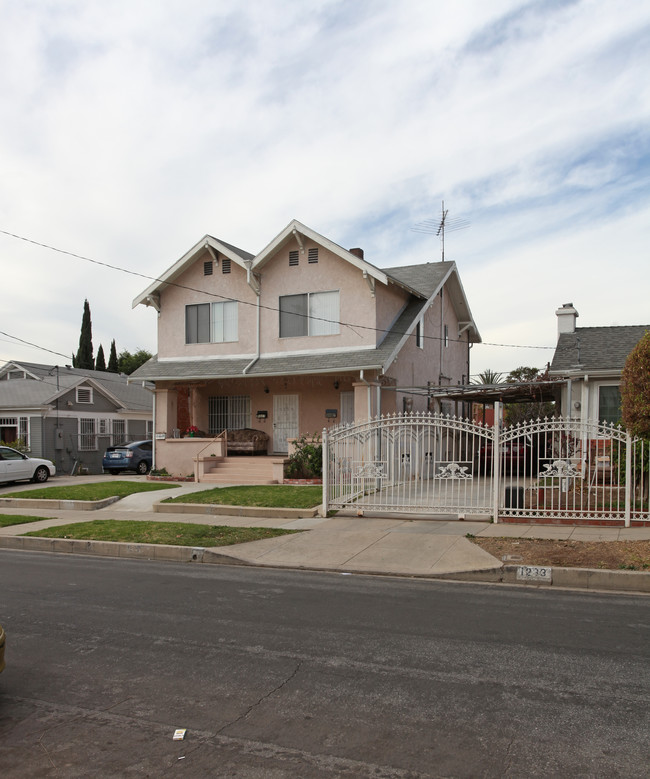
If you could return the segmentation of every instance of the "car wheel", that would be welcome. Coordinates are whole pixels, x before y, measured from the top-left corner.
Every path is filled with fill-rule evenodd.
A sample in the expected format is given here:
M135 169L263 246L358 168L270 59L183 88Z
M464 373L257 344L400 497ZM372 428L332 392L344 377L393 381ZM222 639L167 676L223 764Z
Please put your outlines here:
M33 482L43 483L47 481L49 477L49 471L47 467L42 465L37 468L32 479Z
M138 474L142 475L146 475L149 471L149 467L146 461L140 461L138 464L137 469L136 469Z

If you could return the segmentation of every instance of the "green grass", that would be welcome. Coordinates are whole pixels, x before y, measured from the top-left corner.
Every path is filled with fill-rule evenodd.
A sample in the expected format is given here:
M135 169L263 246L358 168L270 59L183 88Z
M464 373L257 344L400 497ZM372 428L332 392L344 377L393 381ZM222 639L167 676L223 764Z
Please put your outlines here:
M230 545L274 537L299 531L270 528L214 526L188 523L121 520L96 520L85 522L69 524L21 534L32 537L58 538L155 544L210 547Z
M175 498L164 499L164 503L185 503L229 505L272 508L309 508L319 505L322 501L322 488L318 486L268 485L244 486L218 488L188 494Z
M2 497L33 499L74 500L97 501L110 497L117 496L121 498L134 493L170 489L177 487L179 485L154 482L111 481L65 486L54 486L37 489L7 493L3 493Z
M24 524L45 520L50 518L44 517L32 516L6 515L0 514L0 527L7 527L15 525Z

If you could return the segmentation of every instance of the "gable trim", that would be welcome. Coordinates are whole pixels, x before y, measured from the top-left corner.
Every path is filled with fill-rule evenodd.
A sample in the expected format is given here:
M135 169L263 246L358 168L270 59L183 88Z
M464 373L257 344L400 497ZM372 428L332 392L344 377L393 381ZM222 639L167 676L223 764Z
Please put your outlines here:
M207 234L199 241L178 260L174 264L133 300L132 309L140 304L156 306L159 302L159 293L171 283L206 250L214 258L213 252L217 252L240 266L243 270L247 270L247 262L255 256L241 249L241 255L232 247Z
M388 276L379 269L346 250L320 234L296 220L292 220L253 260L252 267L255 271L262 268L284 244L295 238L304 253L303 237L308 238L371 277L384 284L388 284Z

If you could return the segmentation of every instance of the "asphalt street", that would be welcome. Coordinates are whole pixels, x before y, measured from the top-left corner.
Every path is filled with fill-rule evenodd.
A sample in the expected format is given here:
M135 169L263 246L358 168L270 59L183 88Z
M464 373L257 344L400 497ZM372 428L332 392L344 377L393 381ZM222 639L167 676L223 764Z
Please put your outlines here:
M337 574L167 563L0 550L0 618L8 633L7 668L0 678L0 777L155 777L159 776L301 778L534 777L647 777L650 764L650 605L644 596L560 591ZM172 740L176 728L187 728L184 741Z

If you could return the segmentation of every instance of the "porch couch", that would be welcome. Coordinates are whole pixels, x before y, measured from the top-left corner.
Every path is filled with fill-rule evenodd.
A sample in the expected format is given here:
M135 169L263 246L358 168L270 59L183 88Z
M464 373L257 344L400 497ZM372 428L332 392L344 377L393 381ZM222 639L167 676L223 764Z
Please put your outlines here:
M227 454L245 454L260 455L267 454L269 438L269 435L263 431L249 428L239 429L227 429Z

